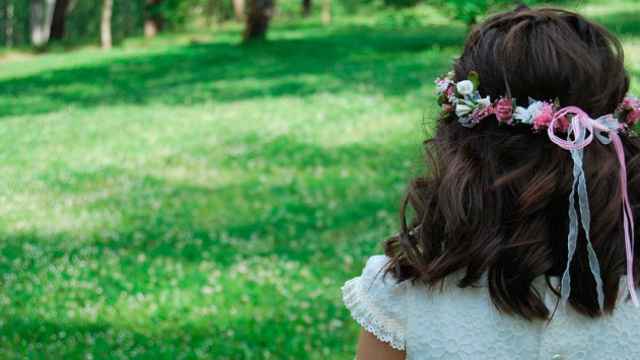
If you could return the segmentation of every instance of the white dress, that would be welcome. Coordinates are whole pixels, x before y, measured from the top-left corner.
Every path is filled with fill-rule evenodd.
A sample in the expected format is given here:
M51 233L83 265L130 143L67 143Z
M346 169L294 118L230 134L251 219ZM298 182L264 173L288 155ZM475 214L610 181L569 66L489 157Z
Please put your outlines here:
M342 288L343 300L355 320L365 329L394 348L406 351L407 359L471 359L475 360L528 359L584 359L603 360L640 359L640 310L625 300L628 294L623 277L620 284L621 292L613 315L592 319L576 313L570 306L559 305L552 321L537 320L532 322L500 313L493 305L486 287L486 277L477 288L458 288L454 281L461 276L460 272L449 276L444 283L444 291L430 291L423 285L413 284L409 281L398 282L391 274L384 276L382 270L389 258L379 255L369 259L361 275L346 282ZM548 308L553 311L558 297L546 286L543 276L533 282ZM552 285L558 286L559 278L551 278Z

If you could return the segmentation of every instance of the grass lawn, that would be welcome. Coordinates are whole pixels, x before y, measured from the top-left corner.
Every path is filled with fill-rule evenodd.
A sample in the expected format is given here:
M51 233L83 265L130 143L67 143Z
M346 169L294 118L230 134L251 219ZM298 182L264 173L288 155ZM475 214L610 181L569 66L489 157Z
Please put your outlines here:
M0 63L0 225L0 359L352 359L357 328L340 302L340 285L359 272L368 256L380 252L379 243L396 230L398 204L408 179L421 170L420 145L424 135L424 120L433 117L433 77L446 71L464 39L465 27L432 14L423 22L385 12L374 17L341 19L329 28L313 22L275 24L268 43L241 47L237 29L165 36L150 42L134 38L108 54L91 48L39 56L17 55ZM583 10L622 35L636 90L640 74L640 5L628 1L588 5Z

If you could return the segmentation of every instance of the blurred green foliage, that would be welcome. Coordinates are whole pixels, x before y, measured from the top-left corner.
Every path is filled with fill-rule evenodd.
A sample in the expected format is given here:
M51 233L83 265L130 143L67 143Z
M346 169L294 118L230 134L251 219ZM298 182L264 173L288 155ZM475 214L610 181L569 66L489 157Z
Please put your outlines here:
M21 45L30 43L29 17L29 2L22 0L0 0L0 47L10 44L13 45ZM7 9L11 7L14 28L11 35L11 39L7 39L7 33L5 27L7 24Z
M99 38L101 6L101 1L95 0L85 1L73 2L74 6L69 13L66 24L65 41L68 43L79 43L87 41L93 41L97 42ZM128 37L138 35L142 33L142 28L143 18L136 15L142 13L144 5L142 1L113 0L113 12L112 29L114 40L118 42Z
M114 41L118 43L124 39L142 34L145 16L150 14L159 15L163 20L164 29L170 31L182 31L186 29L209 29L212 25L234 20L232 1L228 0L163 0L152 6L145 6L145 1L113 0L113 10L112 29ZM404 17L407 24L412 24L417 22L428 23L429 21L417 17L421 9L428 8L434 13L470 24L475 22L483 14L490 10L513 7L518 3L536 4L543 1L537 0L481 0L473 1L451 0L331 0L333 16L347 16L359 13L368 13L395 14L396 20ZM73 0L67 12L66 21L66 32L63 43L69 45L83 44L88 42L97 43L99 38L102 0ZM25 46L30 43L29 16L29 1L21 0L0 0L0 45ZM276 8L276 19L282 20L301 19L301 0L278 0ZM5 27L8 17L7 8L11 3L13 28L10 42ZM322 0L314 0L312 4L312 13L319 14ZM558 0L546 0L557 4ZM559 1L565 3L569 0Z
M97 42L99 38L100 24L100 16L102 0L78 0L71 1L65 26L65 42L71 44L90 42ZM144 2L140 1L120 0L113 0L113 10L112 29L114 40L118 42L125 38L138 35L142 33ZM30 44L29 1L23 0L0 0L0 45L7 45L7 35L5 27L7 19L6 8L8 4L12 4L14 29L11 43L15 46L24 46Z
M467 24L475 24L481 17L486 15L488 12L514 9L520 5L532 6L542 4L564 4L571 3L567 0L521 0L517 1L511 0L476 0L472 1L462 0L434 0L433 3L439 5L444 8L451 18L462 21Z
M383 0L384 5L388 6L399 7L409 7L414 6L420 2L420 0Z

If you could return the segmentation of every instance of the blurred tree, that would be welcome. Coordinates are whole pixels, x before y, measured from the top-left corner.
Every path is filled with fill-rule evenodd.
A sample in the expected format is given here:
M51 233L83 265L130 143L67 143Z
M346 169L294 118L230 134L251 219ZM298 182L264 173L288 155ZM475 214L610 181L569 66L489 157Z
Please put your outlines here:
M154 37L157 33L161 31L164 25L163 13L161 7L163 0L146 0L145 12L144 33L146 37Z
M311 13L312 4L311 0L302 0L302 14L304 17L308 17Z
M204 6L205 24L208 29L212 24L215 17L216 9L216 0L206 0L206 2Z
M50 32L50 39L57 40L61 40L64 38L66 17L69 9L70 0L56 0L52 17Z
M243 37L245 42L264 39L268 28L269 22L273 15L275 4L275 0L249 0L249 5L244 34Z
M325 25L330 23L332 19L332 1L330 0L322 0L322 10L321 17L322 21Z
M102 38L102 15L104 0L0 0L0 46L18 46L31 45L42 48L51 40L64 37L65 42L78 44L92 42ZM143 35L147 0L111 0L112 4L111 28L112 36L112 43L130 36ZM181 4L182 8L174 11L181 14L180 21L187 18L186 9L195 9L197 4L203 4L205 0L163 0L162 2ZM230 1L227 6L215 9L215 17L219 16L221 11L225 10L229 17L233 14ZM218 4L223 4L225 0L211 0ZM191 15L197 17L199 13L192 11ZM65 6L66 12L61 11ZM171 8L165 12L172 12Z
M437 0L433 2L443 5L449 14L455 19L460 20L469 25L473 25L485 14L492 8L499 7L512 7L514 8L519 5L534 5L540 3L548 3L557 2L560 0L522 0L518 1L512 0L476 0L472 1L462 0Z
M233 6L235 17L238 21L244 21L245 19L245 4L244 0L232 0L233 2Z
M13 46L14 22L14 4L10 1L4 2L3 11L3 16L2 16L4 24L4 28L2 29L4 33L4 42L5 46L9 47Z
M100 31L101 37L101 47L106 50L111 49L112 47L112 26L111 24L112 20L113 4L113 0L103 0Z
M49 39L54 7L55 5L55 0L31 0L30 5L30 23L31 41L34 46L39 47L46 45Z
M122 2L122 0L114 0L114 9L112 23L112 30L114 38L119 37L123 38L135 34L143 33L142 29L144 28L144 8L145 4L141 1L133 1L135 2L128 1Z

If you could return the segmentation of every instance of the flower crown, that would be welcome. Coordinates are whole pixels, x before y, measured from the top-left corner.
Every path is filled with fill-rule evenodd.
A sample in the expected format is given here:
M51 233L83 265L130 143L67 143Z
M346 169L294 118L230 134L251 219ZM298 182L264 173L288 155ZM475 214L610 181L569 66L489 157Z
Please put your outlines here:
M489 116L494 115L499 123L511 125L523 124L532 126L535 131L545 130L550 140L561 148L570 151L573 164L573 180L572 189L569 199L569 214L568 253L566 266L561 281L561 301L565 306L568 302L571 286L569 268L577 246L578 236L581 227L585 235L589 266L596 285L597 301L602 311L604 303L603 283L597 256L590 240L590 213L586 181L583 166L584 159L583 149L595 139L606 145L612 143L620 164L619 179L622 194L621 198L622 216L626 257L627 283L629 294L635 306L640 307L633 277L634 243L634 221L627 188L626 162L622 141L619 134L627 131L640 121L640 100L633 97L626 97L613 113L593 119L580 108L573 106L560 108L559 101L552 102L530 99L527 107L516 106L516 100L508 96L491 101L489 96L482 98L478 90L479 80L478 73L471 71L466 80L455 82L451 71L447 76L437 79L438 101L442 108L444 117L451 117L454 113L459 123L465 127L473 127ZM555 132L566 133L566 138L560 138ZM578 205L575 201L576 193L578 197Z
M455 114L460 124L466 127L473 127L490 115L494 115L499 122L510 125L523 124L532 126L534 130L543 130L548 128L551 121L560 108L558 100L552 102L536 100L529 98L529 104L526 108L516 105L515 99L508 97L502 97L493 101L487 96L483 98L478 91L479 81L478 74L473 71L468 74L468 79L457 82L453 81L453 73L451 72L435 81L437 86L438 102L441 106L445 117ZM603 116L595 120L613 130L628 130L640 121L640 100L634 97L628 96L617 108L614 113ZM567 132L569 125L569 121L566 117L558 120L556 131Z

